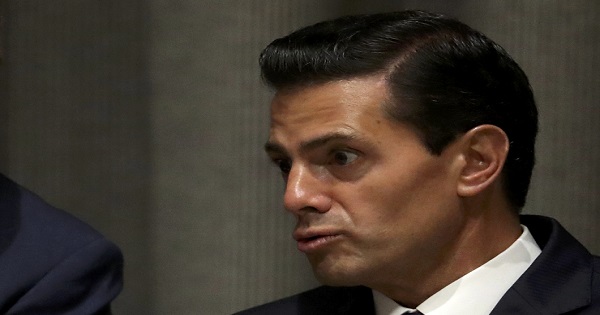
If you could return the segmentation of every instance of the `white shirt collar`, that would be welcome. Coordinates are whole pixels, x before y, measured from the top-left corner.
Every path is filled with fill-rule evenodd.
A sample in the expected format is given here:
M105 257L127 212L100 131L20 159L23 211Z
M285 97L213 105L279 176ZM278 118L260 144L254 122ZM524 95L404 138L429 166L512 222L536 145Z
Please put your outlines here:
M533 262L541 252L539 247L526 227L522 225L523 233L510 247L486 263L448 285L427 299L416 308L425 315L456 315L460 314L483 315L489 314L502 297ZM374 302L377 315L399 315L411 309L402 306L386 296L374 290L373 291Z

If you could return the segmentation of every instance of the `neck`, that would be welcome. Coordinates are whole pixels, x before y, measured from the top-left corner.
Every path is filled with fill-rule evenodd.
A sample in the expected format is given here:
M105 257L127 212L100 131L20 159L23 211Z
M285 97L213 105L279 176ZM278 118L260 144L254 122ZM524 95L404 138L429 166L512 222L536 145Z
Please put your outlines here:
M421 264L416 270L400 271L399 283L389 285L371 286L376 290L391 298L406 307L415 308L431 296L446 286L487 262L505 250L518 239L522 232L518 215L512 210L508 204L496 201L492 202L481 202L481 200L466 200L463 206L464 219L462 227L450 244L440 251L434 262ZM486 205L494 205L494 207L486 207Z

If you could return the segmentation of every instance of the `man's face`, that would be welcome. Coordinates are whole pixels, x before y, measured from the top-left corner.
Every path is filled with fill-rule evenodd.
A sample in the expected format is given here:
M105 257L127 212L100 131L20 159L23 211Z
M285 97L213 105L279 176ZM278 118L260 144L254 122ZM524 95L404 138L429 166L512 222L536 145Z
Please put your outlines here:
M293 235L298 244L298 249L306 254L318 279L329 285L365 285L376 288L393 280L408 280L435 268L453 252L452 247L460 232L461 218L456 188L460 159L451 145L439 156L431 155L412 129L405 125L391 120L381 108L388 99L387 86L382 77L377 76L328 83L296 90L277 93L272 101L270 138L265 148L270 157L282 170L286 186L284 198L284 207L298 219Z

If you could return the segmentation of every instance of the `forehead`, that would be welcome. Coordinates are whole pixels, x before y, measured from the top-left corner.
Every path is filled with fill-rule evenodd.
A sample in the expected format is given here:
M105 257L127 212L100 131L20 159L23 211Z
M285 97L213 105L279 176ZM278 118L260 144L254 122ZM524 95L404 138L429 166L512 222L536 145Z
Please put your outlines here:
M271 105L271 125L269 138L265 146L266 152L273 156L280 154L297 157L309 152L317 152L321 149L330 150L335 146L370 152L372 156L378 156L392 147L422 145L416 133L407 125L391 118L384 108L389 100L387 85L383 77L369 77L333 82L292 91L276 93Z
M279 133L308 133L330 128L355 129L361 124L367 124L371 121L376 123L384 118L382 107L388 98L387 85L382 75L362 78L335 81L314 86L304 87L300 89L279 91L274 97L271 104L271 137L275 136Z

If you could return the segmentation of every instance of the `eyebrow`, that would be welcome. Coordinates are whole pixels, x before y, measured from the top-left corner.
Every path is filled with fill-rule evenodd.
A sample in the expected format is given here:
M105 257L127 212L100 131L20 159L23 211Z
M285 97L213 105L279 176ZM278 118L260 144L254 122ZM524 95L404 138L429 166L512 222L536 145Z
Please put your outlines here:
M353 133L345 132L331 132L306 141L300 142L300 151L306 152L310 151L334 141L350 141L359 138L357 134ZM265 145L265 151L268 153L278 153L287 154L287 150L282 146L276 142L268 141Z

